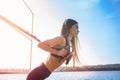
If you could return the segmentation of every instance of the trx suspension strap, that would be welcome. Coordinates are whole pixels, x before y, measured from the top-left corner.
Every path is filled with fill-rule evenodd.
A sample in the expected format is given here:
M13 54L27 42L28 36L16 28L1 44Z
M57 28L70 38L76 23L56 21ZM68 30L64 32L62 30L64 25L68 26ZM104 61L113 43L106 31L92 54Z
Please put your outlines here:
M29 36L39 42L41 42L37 37L31 34L27 31L23 29L11 21L1 15L0 14L0 19L7 23L9 25L16 30L25 36L29 39L29 37L27 36Z

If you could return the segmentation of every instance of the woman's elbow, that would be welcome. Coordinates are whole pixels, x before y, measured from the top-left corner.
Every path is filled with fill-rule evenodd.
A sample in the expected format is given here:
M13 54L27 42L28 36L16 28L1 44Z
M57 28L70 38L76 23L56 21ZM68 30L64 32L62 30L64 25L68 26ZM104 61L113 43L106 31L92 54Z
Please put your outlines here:
M44 43L40 43L39 42L38 47L44 50L48 47L48 45Z
M39 48L42 48L42 44L40 42L38 45Z

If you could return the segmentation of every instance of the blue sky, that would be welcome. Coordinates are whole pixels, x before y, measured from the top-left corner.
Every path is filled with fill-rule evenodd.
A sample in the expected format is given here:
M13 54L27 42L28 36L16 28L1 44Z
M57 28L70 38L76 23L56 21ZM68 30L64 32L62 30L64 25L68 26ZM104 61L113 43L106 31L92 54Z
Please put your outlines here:
M120 3L120 0L75 0L77 1L69 0L56 0L52 1L47 1L49 2L45 4L51 7L48 8L53 9L49 12L52 12L55 18L59 20L59 18L63 18L61 19L67 18L71 18L76 19L79 23L80 29L79 27L80 31L79 37L82 45L82 41L83 42L88 46L89 46L95 54L99 59L98 65L99 64L119 63L120 59L120 34L120 22L119 24L120 18L120 11L119 7ZM89 53L89 55L93 54L93 53ZM81 48L82 50L82 46L81 44ZM45 9L47 9L46 7Z
M62 23L63 23L64 19L68 18L72 18L78 21L79 25L80 35L79 33L80 45L80 51L79 56L83 65L87 65L106 64L111 64L120 63L120 11L119 7L120 3L120 0L26 0L32 10L33 10L35 18L34 21L34 35L35 35L40 38L39 39L43 40L54 37L58 35L59 35ZM0 20L1 25L2 30L0 33L2 37L1 40L1 44L3 45L0 46L3 50L0 49L0 53L4 53L4 55L2 54L1 58L0 65L4 65L1 67L6 67L9 65L13 65L10 67L29 67L29 59L30 45L30 41L16 31L10 27L5 23L1 21ZM32 16L29 10L27 9L22 0L15 0L12 2L8 1L10 0L5 0L0 2L1 4L0 8L1 8L0 14L6 17L24 29L30 32L31 30L31 16ZM32 62L33 66L39 65L42 60L43 62L47 55L42 53L47 53L41 50L36 47L38 43L34 41L33 50L33 55ZM13 38L9 38L10 43L7 41L8 37L4 37L8 35L4 34L8 34ZM6 55L8 55L9 53L9 57L7 57L8 60L5 59ZM7 49L9 50L5 50L3 49ZM15 53L19 53L19 55L17 54ZM2 62L4 59L4 63ZM12 43L17 42L14 44ZM13 50L16 49L17 51ZM2 44L5 43L7 44ZM5 46L7 47L2 47Z

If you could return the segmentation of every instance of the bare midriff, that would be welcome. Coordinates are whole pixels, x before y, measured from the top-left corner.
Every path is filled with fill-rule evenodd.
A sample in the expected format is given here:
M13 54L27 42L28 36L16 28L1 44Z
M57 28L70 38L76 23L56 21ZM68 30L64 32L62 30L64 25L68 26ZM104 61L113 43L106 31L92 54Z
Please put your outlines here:
M50 72L52 72L61 65L62 65L63 62L59 62L59 59L53 56L49 55L45 62L44 63L46 67L47 67Z

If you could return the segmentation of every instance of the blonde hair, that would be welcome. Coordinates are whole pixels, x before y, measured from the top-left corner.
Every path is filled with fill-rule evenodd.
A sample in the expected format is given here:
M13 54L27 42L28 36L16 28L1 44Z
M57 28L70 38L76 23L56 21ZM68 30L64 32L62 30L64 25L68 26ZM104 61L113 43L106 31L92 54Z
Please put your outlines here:
M61 35L65 37L66 39L69 35L71 27L75 24L78 24L78 22L72 19L66 19L63 24L61 32ZM71 41L72 48L72 52L74 52L73 56L73 60L74 58L76 62L79 63L80 63L80 60L78 56L79 50L79 40L77 36L75 37L73 37Z

